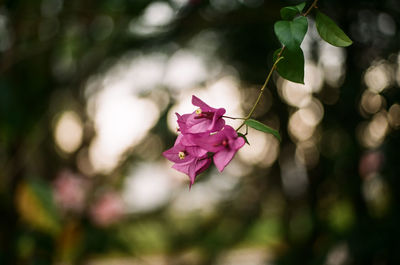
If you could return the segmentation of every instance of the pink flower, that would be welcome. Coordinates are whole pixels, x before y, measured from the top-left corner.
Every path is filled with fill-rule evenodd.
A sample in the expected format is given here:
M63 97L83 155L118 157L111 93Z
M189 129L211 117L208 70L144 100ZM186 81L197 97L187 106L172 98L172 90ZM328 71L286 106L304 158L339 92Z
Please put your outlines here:
M216 109L209 106L194 95L192 97L192 104L199 107L194 113L181 115L176 112L179 130L182 134L179 135L173 147L162 153L166 158L174 163L173 168L188 175L190 179L190 187L194 183L196 176L205 170L210 166L212 157L217 168L221 172L232 159L238 150L244 145L245 141L242 137L238 137L236 131L230 126L226 125L223 116L225 113L225 108L220 108Z
M197 97L193 95L192 98L192 104L199 107L198 109L191 114L185 114L181 116L177 113L179 129L183 134L194 133L199 133L212 132L219 131L225 125L225 121L221 118L225 113L225 108L220 108L216 109L209 106Z
M97 225L105 227L117 222L122 218L123 214L123 204L121 198L115 193L111 192L107 192L100 197L93 205L90 210L90 214L93 220Z
M237 135L236 131L230 125L225 125L222 130L215 134L210 135L206 137L199 135L194 135L190 136L190 140L195 143L200 147L208 151L214 153L213 159L214 163L219 171L222 172L226 166L233 158L237 151L245 144L245 140Z
M205 170L209 167L211 163L211 159L207 155L207 151L197 146L195 146L185 139L187 138L182 135L179 135L173 147L163 152L163 155L169 160L175 163L173 166L173 168L179 171L188 175L190 179L190 183L189 188L194 183L196 176Z
M63 211L81 212L85 205L86 194L87 184L82 177L68 170L62 170L58 175L53 184L53 191L55 202Z

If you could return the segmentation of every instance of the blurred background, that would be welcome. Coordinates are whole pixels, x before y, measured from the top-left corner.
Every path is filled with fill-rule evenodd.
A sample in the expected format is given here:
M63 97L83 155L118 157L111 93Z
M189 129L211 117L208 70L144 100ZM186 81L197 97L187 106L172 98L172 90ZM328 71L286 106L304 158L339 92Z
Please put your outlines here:
M254 115L259 120L280 131L283 140L249 129L249 145L244 146L221 175L214 166L198 177L190 192L188 177L174 170L161 153L173 145L176 135L176 113L193 112L190 100L193 93L214 107L225 107L229 116L240 117L248 113L271 66L273 52L280 46L273 32L273 23L279 19L279 9L299 1L257 0L4 0L0 5L0 264L76 264L101 265L138 264L163 265L196 264L237 265L282 264L400 264L400 89L400 2L396 0L319 0L318 7L337 22L355 43L347 48L336 48L320 40L310 15L308 33L302 45L306 59L305 85L291 83L275 75Z

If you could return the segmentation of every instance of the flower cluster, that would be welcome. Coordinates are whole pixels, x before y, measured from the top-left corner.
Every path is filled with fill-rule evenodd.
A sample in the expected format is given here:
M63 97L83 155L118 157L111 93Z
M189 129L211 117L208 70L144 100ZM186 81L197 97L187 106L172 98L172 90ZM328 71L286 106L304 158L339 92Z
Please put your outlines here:
M191 103L199 108L191 114L180 115L176 112L179 127L178 131L180 132L173 147L165 151L163 154L167 159L175 163L173 168L188 175L190 179L190 186L194 183L196 176L208 168L213 161L218 170L222 172L223 170L232 159L237 151L245 144L245 140L236 133L235 129L225 123L223 116L225 113L225 108L212 108L195 96L193 94Z

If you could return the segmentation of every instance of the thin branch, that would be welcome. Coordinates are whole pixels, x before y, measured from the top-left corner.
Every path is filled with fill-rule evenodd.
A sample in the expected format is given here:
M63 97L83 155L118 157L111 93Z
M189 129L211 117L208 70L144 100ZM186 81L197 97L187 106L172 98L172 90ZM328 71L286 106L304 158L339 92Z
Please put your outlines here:
M318 0L314 0L314 1L311 5L303 15L305 17L310 13L313 8L316 8L316 3L317 5Z
M270 70L266 79L261 89L257 99L255 103L249 113L245 118L243 122L238 128L236 131L237 131L242 127L244 126L246 120L248 120L252 115L260 100L267 85L271 77L273 72L276 68L277 63L285 57L278 57L274 63L274 64ZM280 56L282 53L283 47L281 51L279 54Z

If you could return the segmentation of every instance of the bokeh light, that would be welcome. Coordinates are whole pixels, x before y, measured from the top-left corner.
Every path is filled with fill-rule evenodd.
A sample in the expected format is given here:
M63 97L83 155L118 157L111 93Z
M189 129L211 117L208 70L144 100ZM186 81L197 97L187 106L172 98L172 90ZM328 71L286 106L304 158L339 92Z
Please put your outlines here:
M379 93L392 84L393 80L392 77L394 76L392 67L386 62L380 61L382 62L377 62L372 65L366 72L364 76L364 81L367 86L372 92Z
M73 111L64 111L58 118L55 123L54 133L54 137L57 145L63 152L67 153L71 153L77 150L82 143L83 133L83 125L81 120L79 116Z

